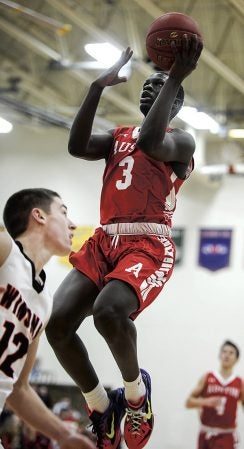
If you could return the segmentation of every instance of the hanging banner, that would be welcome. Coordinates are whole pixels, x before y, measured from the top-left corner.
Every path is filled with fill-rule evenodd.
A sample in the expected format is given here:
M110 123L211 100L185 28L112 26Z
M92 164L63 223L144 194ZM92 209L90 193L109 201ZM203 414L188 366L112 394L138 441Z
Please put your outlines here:
M182 264L183 257L184 241L184 229L180 228L172 228L172 234L171 236L173 241L174 241L176 248L176 253L175 266L178 266Z
M229 266L230 258L231 239L232 235L232 230L224 229L201 229L200 232L199 258L198 261L199 265L208 269L212 271L216 271Z

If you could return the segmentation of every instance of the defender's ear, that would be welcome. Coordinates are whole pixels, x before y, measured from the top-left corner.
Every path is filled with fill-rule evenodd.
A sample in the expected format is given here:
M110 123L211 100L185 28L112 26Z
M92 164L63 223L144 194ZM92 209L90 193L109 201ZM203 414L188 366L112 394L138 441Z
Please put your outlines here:
M36 220L39 223L44 223L46 222L46 218L45 214L43 210L38 208L33 208L31 212L31 215L35 221Z

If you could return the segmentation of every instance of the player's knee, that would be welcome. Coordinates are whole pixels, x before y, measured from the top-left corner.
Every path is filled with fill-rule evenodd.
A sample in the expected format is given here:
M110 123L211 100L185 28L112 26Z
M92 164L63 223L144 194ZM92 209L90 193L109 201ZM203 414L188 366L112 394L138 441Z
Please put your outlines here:
M52 347L56 347L58 342L59 341L63 338L60 339L60 334L58 330L53 324L53 322L49 322L45 330L46 336L49 343Z
M49 342L52 347L57 347L63 344L64 340L69 337L71 330L69 327L67 320L58 318L54 316L53 315L50 319L45 331L46 333L47 338Z
M113 335L114 336L116 335L120 327L123 320L122 316L116 306L110 305L103 306L95 303L93 310L93 317L95 326L99 333L100 333L104 336L108 337Z

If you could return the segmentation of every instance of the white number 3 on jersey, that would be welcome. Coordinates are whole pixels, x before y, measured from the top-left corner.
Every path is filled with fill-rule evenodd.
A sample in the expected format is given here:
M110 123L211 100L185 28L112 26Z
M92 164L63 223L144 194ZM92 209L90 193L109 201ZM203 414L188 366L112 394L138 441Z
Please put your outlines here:
M128 188L131 184L132 178L131 170L132 171L134 163L134 160L132 156L128 156L126 157L120 161L119 166L125 167L122 173L123 179L117 181L116 184L116 188L119 190L124 190Z

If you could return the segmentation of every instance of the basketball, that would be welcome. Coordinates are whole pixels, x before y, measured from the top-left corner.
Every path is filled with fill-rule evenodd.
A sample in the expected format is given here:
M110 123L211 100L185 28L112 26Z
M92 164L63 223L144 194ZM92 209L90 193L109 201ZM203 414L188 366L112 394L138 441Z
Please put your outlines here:
M189 16L178 12L170 12L158 17L150 26L147 32L146 41L146 47L147 53L151 61L158 67L166 71L170 69L174 61L174 56L171 49L171 42L174 41L177 48L181 46L182 37L185 33L189 38L195 33L202 42L203 40L199 27L196 21Z

